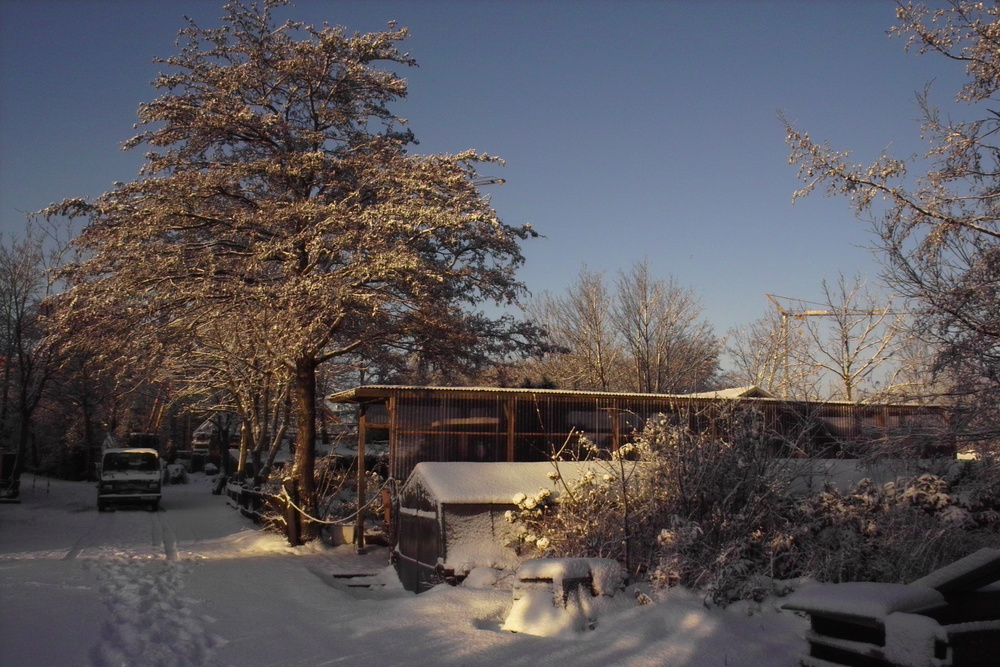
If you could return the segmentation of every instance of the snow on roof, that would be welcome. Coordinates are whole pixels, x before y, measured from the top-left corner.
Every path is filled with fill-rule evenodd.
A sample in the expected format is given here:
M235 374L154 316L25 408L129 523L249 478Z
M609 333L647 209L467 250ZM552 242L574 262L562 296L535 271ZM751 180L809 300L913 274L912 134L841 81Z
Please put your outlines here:
M983 548L968 556L943 567L913 582L913 585L925 586L947 593L975 590L1000 580L1000 549Z
M115 448L108 448L104 450L104 453L138 453L159 455L156 449L139 447L117 447Z
M876 620L881 620L891 613L899 611L908 612L919 612L943 605L945 601L943 595L935 589L920 585L865 582L848 582L810 587L794 592L782 606L786 609L806 612L812 614L846 616Z
M818 405L829 406L833 405L856 406L867 405L888 406L913 410L923 410L936 407L922 403L907 402L897 403L861 403L854 401L803 401L777 397L754 385L699 393L679 394L666 394L580 390L468 386L457 387L390 385L362 385L336 392L326 396L325 401L331 404L348 403L383 402L394 396L429 398L442 395L454 398L468 399L483 396L549 396L569 399L578 398L588 400L595 398L607 398L621 400L639 400L705 402L739 399L764 403Z
M755 385L746 386L723 389L715 391L701 392L686 394L686 396L697 398L711 398L724 399L747 398L774 398L773 394Z
M375 398L383 398L391 394L427 393L443 393L451 395L474 394L533 395L546 395L589 398L598 397L659 399L706 399L729 398L774 398L771 394L755 386L741 387L710 392L685 394L673 394L630 392L616 392L589 390L548 389L530 388L507 388L480 386L447 387L437 386L378 385L363 385L333 393L326 397L326 402L335 403L352 402Z
M519 493L531 493L543 487L557 493L561 488L562 483L549 477L557 472L566 480L578 479L588 469L599 473L607 462L544 462L510 463L476 462L421 462L416 465L405 485L420 482L441 504L511 504L514 496Z

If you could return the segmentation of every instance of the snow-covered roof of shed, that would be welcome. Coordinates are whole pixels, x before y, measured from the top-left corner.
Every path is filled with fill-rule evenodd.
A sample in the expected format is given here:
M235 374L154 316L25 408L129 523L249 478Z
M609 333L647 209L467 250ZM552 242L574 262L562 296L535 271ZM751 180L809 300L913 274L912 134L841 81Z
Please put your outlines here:
M530 494L543 488L557 493L562 487L562 483L551 478L550 474L558 472L562 479L569 481L577 479L590 469L600 474L608 462L558 462L558 468L554 462L505 463L495 462L421 462L416 465L405 485L421 483L439 504L512 504L514 496L519 493Z

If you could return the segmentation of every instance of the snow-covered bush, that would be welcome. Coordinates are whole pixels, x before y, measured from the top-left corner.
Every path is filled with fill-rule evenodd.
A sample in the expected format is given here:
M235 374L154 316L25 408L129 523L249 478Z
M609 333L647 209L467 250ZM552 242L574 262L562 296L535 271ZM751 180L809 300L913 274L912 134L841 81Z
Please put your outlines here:
M555 504L550 496L519 494L507 519L510 524L509 542L522 556L593 557L614 558L624 565L632 579L646 579L659 588L681 585L698 590L720 604L740 599L757 600L777 591L778 582L807 576L826 582L858 581L908 582L997 540L1000 533L1000 475L993 466L966 466L955 479L925 474L880 486L866 479L846 493L830 485L814 495L794 500L787 491L791 481L773 455L774 437L754 411L733 409L712 415L712 428L691 429L688 424L706 424L699 414L683 420L660 418L649 421L631 443L590 462L593 467L587 474L564 481L555 462L552 474L563 483Z
M866 581L906 583L995 541L1000 530L1000 514L988 507L983 491L990 486L975 470L952 482L938 476L928 474L905 478L880 486L866 478L848 493L830 486L799 503L791 517L796 528L791 542L784 556L786 569L827 582Z
M518 493L511 499L517 509L505 511L505 521L511 525L504 540L504 545L512 548L520 556L532 557L544 555L550 550L551 542L546 533L546 523L551 522L554 507L551 490L542 488L532 495ZM552 479L558 479L558 473L552 472Z
M657 540L659 561L649 575L654 584L661 586L681 585L702 590L718 603L739 599L760 599L771 591L764 585L773 575L773 561L788 541L786 512L789 505L787 490L790 481L771 454L774 434L765 428L761 416L754 411L731 409L712 416L715 428L698 431L662 421L648 424L639 441L649 448L659 472L658 482L670 490L670 496L665 499L669 514L659 516Z
M755 412L735 410L712 416L720 430L698 432L688 427L699 415L680 422L663 417L649 421L630 443L591 462L594 469L572 481L564 480L556 508L525 495L510 514L512 544L534 546L534 555L541 551L557 556L614 558L624 565L631 577L649 579L663 586L678 584L701 588L722 601L756 594L742 588L770 557L770 539L784 520L779 508L787 504L784 491L787 483L769 455L768 436ZM555 462L553 475L559 475L559 464Z

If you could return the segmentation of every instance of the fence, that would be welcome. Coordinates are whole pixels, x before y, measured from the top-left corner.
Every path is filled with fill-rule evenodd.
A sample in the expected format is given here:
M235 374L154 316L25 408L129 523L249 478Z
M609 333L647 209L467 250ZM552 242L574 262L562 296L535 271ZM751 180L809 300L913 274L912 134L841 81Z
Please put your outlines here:
M247 488L232 482L228 482L226 488L227 504L239 510L241 514L257 523L261 523L263 518L266 513L280 507L281 503L280 498L256 489Z

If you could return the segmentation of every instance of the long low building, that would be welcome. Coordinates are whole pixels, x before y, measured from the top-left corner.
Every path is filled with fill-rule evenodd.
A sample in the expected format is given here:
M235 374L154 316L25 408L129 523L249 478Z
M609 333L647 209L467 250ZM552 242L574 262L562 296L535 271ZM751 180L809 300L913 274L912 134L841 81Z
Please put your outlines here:
M603 450L616 449L629 441L652 418L663 418L700 430L725 431L734 415L753 409L768 434L769 445L775 457L821 456L831 458L855 458L876 446L897 448L902 456L953 455L953 446L947 438L947 412L939 407L908 404L865 404L842 402L809 402L778 399L754 387L690 395L674 395L482 387L433 387L366 385L333 394L326 399L332 403L358 405L358 450L372 452L374 447L388 447L388 476L405 481L418 462L431 461L531 462L549 460L560 453L577 453L587 442Z

